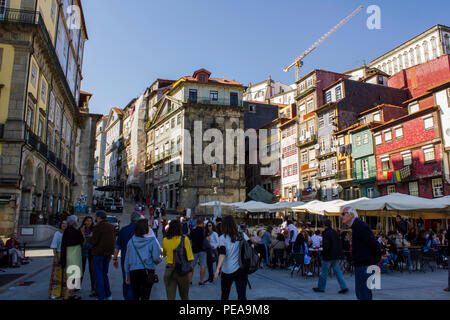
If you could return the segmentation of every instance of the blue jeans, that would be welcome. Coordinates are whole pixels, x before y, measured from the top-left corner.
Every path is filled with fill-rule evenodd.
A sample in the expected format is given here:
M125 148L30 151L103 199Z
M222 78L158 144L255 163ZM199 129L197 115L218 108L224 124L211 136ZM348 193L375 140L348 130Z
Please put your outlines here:
M355 266L355 292L358 300L372 300L372 292L367 285L367 281L370 275L367 271L368 266Z
M269 255L269 248L267 244L264 244L265 248L266 257L265 261L266 259L266 263L267 265L270 264Z
M108 276L108 271L111 258L108 256L93 256L94 266L94 273L96 288L97 296L98 300L104 300L107 298L111 297L111 293L109 281Z
M332 260L328 261L323 261L322 263L322 267L320 272L319 279L318 288L325 291L327 278L329 271L330 266L334 270L336 277L341 289L347 289L347 285L344 279L339 265L339 261L337 260Z
M133 300L133 294L131 285L127 285L125 281L126 280L126 276L124 268L124 264L125 258L126 257L121 258L121 266L123 282L123 294L124 300Z

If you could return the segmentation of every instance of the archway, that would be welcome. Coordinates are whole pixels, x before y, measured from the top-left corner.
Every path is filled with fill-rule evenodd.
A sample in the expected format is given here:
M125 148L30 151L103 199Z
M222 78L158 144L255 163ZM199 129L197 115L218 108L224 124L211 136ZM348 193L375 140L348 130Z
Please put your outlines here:
M19 223L22 225L28 225L30 222L30 215L33 210L35 210L35 202L33 196L35 186L34 163L30 157L25 160L23 168L23 178L21 194L20 219Z

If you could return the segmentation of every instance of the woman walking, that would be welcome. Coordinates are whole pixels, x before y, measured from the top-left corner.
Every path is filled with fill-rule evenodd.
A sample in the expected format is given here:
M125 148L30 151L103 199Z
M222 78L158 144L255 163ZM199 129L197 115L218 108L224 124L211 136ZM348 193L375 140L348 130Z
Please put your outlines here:
M217 248L219 244L219 239L215 226L213 222L209 221L206 228L205 232L206 240L209 241L211 248L207 253L207 262L208 272L209 276L207 281L205 282L213 283L214 279L214 271L213 266L214 262L217 262L218 257L218 253Z
M223 234L219 237L219 249L218 247L219 258L214 279L219 280L220 271L222 272L221 281L221 300L228 300L232 284L235 282L238 300L246 300L246 289L248 282L248 276L244 271L240 269L239 262L239 257L240 241L250 241L249 237L244 233L239 233L238 230L237 224L232 216L227 216L223 218L222 225L222 230Z
M155 237L145 237L149 232L149 224L147 219L141 219L136 224L134 235L128 242L124 268L126 276L126 284L131 286L134 300L149 300L153 284L155 273L155 265L161 263L160 252L160 248Z
M167 257L166 262L166 270L164 276L164 281L168 300L175 300L177 288L178 286L179 293L182 300L189 300L190 273L182 275L177 273L174 266L174 250L180 245L182 240L184 240L184 246L187 260L191 265L192 270L192 262L194 258L189 238L183 235L181 223L178 219L174 219L169 223L169 227L166 236L163 240L163 256Z
M81 282L83 280L86 269L86 262L88 262L89 272L91 284L91 292L90 297L96 297L95 287L94 270L92 252L92 245L88 241L92 234L92 230L94 225L93 222L93 218L89 216L86 216L83 221L80 230L84 236L86 242L82 246L82 265L83 269Z
M67 289L66 283L67 279L66 274L63 268L60 263L61 255L61 249L62 239L64 232L67 227L67 221L64 220L59 223L59 230L55 232L50 248L53 249L54 256L51 276L49 288L49 298L53 300L63 298L65 297Z
M75 295L75 290L80 289L82 269L82 258L81 247L85 240L83 235L80 230L77 229L78 225L78 217L74 215L67 217L67 222L68 226L63 234L61 248L61 266L66 269L67 277L73 279L68 282L68 291L66 295L66 300L80 300L81 296Z

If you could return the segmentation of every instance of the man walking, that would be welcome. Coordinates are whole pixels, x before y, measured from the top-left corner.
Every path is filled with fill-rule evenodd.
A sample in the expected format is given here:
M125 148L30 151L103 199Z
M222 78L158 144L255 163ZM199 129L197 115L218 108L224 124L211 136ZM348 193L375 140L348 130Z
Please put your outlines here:
M349 206L344 207L341 217L342 222L352 228L352 256L355 269L355 291L356 295L359 300L372 300L372 292L368 285L367 281L370 275L367 271L369 266L375 265L378 266L381 254L380 246L370 228L366 223L359 219L356 210Z
M447 244L447 256L450 257L450 245L449 241L450 235L450 227L448 227L446 235ZM449 263L450 265L450 259L447 260L448 268L448 287L443 290L450 293L450 268Z
M203 226L203 220L200 218L196 220L196 226L191 232L189 236L191 240L192 244L192 248L194 256L193 270L190 274L191 280L192 283L192 279L196 265L200 263L200 279L199 286L203 286L207 283L203 281L206 271L207 261L206 251L204 247L205 233Z
M126 277L124 268L124 264L125 260L127 247L129 240L133 237L137 221L143 218L139 212L135 211L131 216L131 223L121 229L118 236L115 247L113 260L114 262L114 267L117 269L119 265L118 262L118 258L119 250L121 253L121 266L123 281L123 292L124 300L133 300L133 297L131 285L126 284Z
M112 300L108 274L109 266L111 258L114 252L115 240L115 233L114 226L108 222L106 214L104 211L97 211L96 218L97 225L93 228L93 233L89 241L93 246L92 251L94 266L95 283L98 300Z
M152 229L154 233L156 238L158 237L159 222L159 218L155 218L157 217L153 218L152 227Z
M348 290L347 285L343 277L339 264L339 260L343 259L344 257L341 240L337 232L332 228L330 220L325 220L324 223L325 229L323 233L322 242L323 249L322 254L323 262L321 271L319 277L318 287L312 289L316 292L324 292L326 287L326 283L330 266L334 270L336 277L341 289L339 292L341 294L345 294Z

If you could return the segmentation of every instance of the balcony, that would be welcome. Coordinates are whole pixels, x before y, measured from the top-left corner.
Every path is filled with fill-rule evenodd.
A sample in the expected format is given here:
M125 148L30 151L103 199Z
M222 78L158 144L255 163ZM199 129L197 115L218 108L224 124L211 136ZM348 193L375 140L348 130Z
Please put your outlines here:
M317 157L318 159L323 158L334 155L336 155L337 149L336 147L332 147L323 149L321 148L319 149Z
M38 147L37 149L39 153L41 153L46 159L48 156L48 148L46 144L42 142L40 142L38 143Z
M377 176L377 169L374 167L372 167L365 171L356 171L354 175L354 179L358 181L361 181L373 179L375 180Z
M307 132L306 135L302 136L300 136L297 145L297 147L301 148L307 146L311 144L315 144L317 141L318 137L316 133L312 134L309 132Z
M51 151L48 152L48 157L49 161L53 164L56 164L56 158L55 154Z
M64 164L62 164L62 170L60 170L64 173L63 174L67 176L68 172L67 171L67 166Z
M56 166L58 170L62 171L62 164L61 159L57 158L56 161Z
M352 169L348 170L342 170L337 172L336 175L336 180L339 181L349 181L354 179L355 175L355 169Z
M243 101L238 99L212 99L209 97L197 97L195 98L191 97L187 99L186 103L192 103L210 105L234 106L237 106L242 107L243 105Z
M327 170L325 171L320 171L320 176L316 178L319 180L330 179L335 179L336 177L337 171L335 170Z
M26 143L34 150L38 150L39 139L37 135L36 135L27 127L26 133L25 136Z

